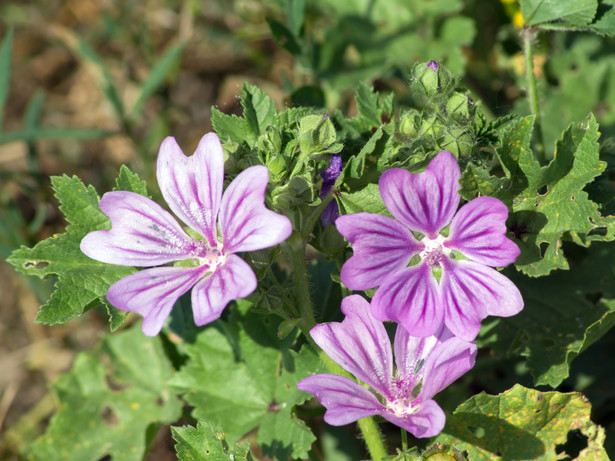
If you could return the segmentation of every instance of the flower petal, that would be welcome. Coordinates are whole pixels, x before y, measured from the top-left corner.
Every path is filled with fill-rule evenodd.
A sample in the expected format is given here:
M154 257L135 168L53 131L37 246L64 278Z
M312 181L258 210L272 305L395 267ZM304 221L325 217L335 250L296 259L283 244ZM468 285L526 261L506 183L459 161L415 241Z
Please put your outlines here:
M256 289L257 281L255 274L249 265L238 256L230 254L224 264L217 268L213 274L200 280L195 286L192 292L192 306L195 324L201 326L209 323L219 318L223 310L230 301L243 298L249 295Z
M359 295L352 295L343 299L341 307L342 311L346 316L342 323L332 322L316 325L310 332L313 339L331 358L345 369L383 395L388 397L393 369L392 352L389 338L383 324L372 317L370 313L369 303Z
M423 263L401 270L385 280L375 293L371 303L372 316L381 321L390 320L402 324L412 335L423 337L433 335L441 326L444 314L437 282L431 272L431 268Z
M514 242L506 237L506 221L508 214L508 208L499 200L492 197L478 197L461 207L451 222L449 236L444 243L445 247L457 250L473 260L489 266L502 267L514 262L521 251Z
M480 328L480 321L489 315L505 317L517 314L523 307L523 300L517 287L507 278L495 269L470 261L454 261L446 259L441 282L442 295L445 308L445 323L454 335L464 340L471 341L476 337Z
M418 438L432 437L440 433L444 427L446 419L444 412L434 400L427 400L422 403L420 409L415 413L400 417L388 412L382 412L381 415L390 422L398 426L403 428Z
M140 271L123 278L111 285L107 293L107 298L112 305L121 310L134 312L143 316L142 331L148 336L154 336L158 334L178 298L185 293L196 283L202 272L203 268L173 267L157 267Z
M339 232L350 241L353 249L353 255L343 266L341 272L341 279L345 286L354 290L361 290L373 288L379 286L386 277L406 267L414 255L422 250L423 245L415 239L411 232L402 224L389 217L370 213L359 213L342 216L334 222Z
M407 379L413 377L419 377L423 375L427 358L432 350L439 342L437 334L425 337L412 336L406 328L402 325L398 324L396 331L394 342L394 354L397 371L397 377L408 381L418 383L418 379L413 380ZM442 324L438 332L440 332L445 329Z
M260 165L249 167L238 175L227 188L222 199L219 217L219 222L225 250L229 252L254 251L273 246L287 239L292 231L292 225L287 217L267 209L264 203L264 195L269 179L267 167Z
M167 137L161 145L157 164L157 178L162 195L175 215L195 231L207 238L211 247L215 247L217 240L216 218L220 204L222 194L224 175L224 161L222 147L216 133L207 133L201 140L194 154L190 157L186 157L173 137Z
M90 232L82 239L80 247L82 252L91 258L106 263L130 266L153 266L190 258L194 247L193 239L188 236L171 215L156 203L148 198L132 192L116 191L104 194L100 202L100 209L111 219L112 229Z
M437 393L447 387L471 369L474 365L476 357L477 349L476 345L472 342L463 341L455 336L443 342L437 342L426 359L421 398L426 399L430 399Z
M348 378L331 374L316 374L303 379L296 385L299 389L314 395L327 410L324 416L325 421L330 425L339 426L348 424L362 418L378 414L382 406L374 394L362 386Z
M424 233L431 238L435 238L440 230L448 224L457 210L460 198L458 191L459 187L460 169L454 156L449 151L442 151L432 160L425 171L421 173L413 174L405 170L397 168L388 170L383 173L379 182L380 193L387 208L395 218L412 230Z

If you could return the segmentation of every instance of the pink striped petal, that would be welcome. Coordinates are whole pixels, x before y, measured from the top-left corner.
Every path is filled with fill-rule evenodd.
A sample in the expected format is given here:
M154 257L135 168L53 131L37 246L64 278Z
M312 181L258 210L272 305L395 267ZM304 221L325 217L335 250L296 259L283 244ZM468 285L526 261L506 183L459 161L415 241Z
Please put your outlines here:
M413 255L423 250L423 245L415 239L411 232L402 224L389 217L370 213L359 213L342 216L334 222L339 232L350 241L353 249L353 255L343 266L341 272L341 279L344 285L354 290L361 290L373 288L379 286L387 276L404 268L408 265Z
M480 321L489 315L505 317L517 314L523 307L523 300L517 287L507 278L496 270L475 262L463 260L456 261L446 260L441 281L441 287L445 309L445 323L454 335L467 341L473 341L480 329Z
M342 311L346 316L342 323L332 322L316 325L310 332L313 339L332 359L346 370L385 396L390 395L390 381L393 370L392 352L389 338L383 324L371 317L369 303L359 295L352 295L343 299L341 307Z
M417 383L424 372L426 360L432 350L439 342L437 334L432 336L422 337L412 336L403 325L398 324L394 340L394 353L397 372L397 377L401 378L410 382L412 378L416 378L413 383ZM437 333L445 330L443 323Z
M406 268L395 273L384 281L375 293L371 303L372 316L381 321L390 320L401 324L414 336L423 337L433 335L441 326L444 314L439 289L430 267L424 264L420 264Z
M351 423L359 419L377 414L382 411L383 406L369 390L348 378L331 374L318 374L307 377L296 384L299 389L314 395L327 410L324 417L325 421L330 425L339 426Z
M459 187L460 169L454 156L449 151L442 151L432 160L425 171L421 173L413 174L403 169L395 168L384 172L379 182L380 193L387 208L395 218L404 224L413 231L421 232L434 239L441 229L449 224L458 206L460 199L458 192Z
M218 267L211 275L200 280L195 286L192 292L192 306L195 324L201 326L212 322L219 318L225 307L230 301L243 298L249 295L256 289L257 281L255 274L249 265L238 256L230 254L224 264Z
M447 387L471 369L473 368L476 359L477 347L473 342L464 341L456 337L453 337L443 342L438 341L429 354L426 359L421 396L424 399L431 399L434 395Z
M236 177L228 187L223 195L219 216L219 222L225 251L232 252L253 251L273 246L287 239L292 231L292 226L290 221L287 217L267 209L264 203L264 197L269 178L267 167L261 165L249 167Z
M478 197L461 207L451 222L449 236L444 243L445 247L458 250L471 259L486 265L497 267L502 267L514 262L521 251L514 242L506 237L506 220L508 216L508 209L501 201L492 197Z
M216 133L207 133L201 140L194 154L190 158L184 155L174 138L168 137L164 140L160 148L157 166L157 178L162 195L175 215L195 231L204 236L212 247L216 247L217 237L216 219L222 194L224 175L224 161L222 147Z
M165 264L171 262L190 258L194 249L194 241L183 230L172 216L155 202L143 196L132 192L117 191L104 194L100 202L100 209L111 219L112 229L90 232L82 239L80 247L84 254L93 259L110 264L145 267Z
M446 419L444 412L434 400L427 400L422 402L420 408L417 412L403 416L397 416L390 412L382 412L381 415L390 422L398 426L403 428L418 438L432 437L440 433L444 427Z
M157 267L137 272L121 279L110 287L107 293L107 298L112 305L121 310L134 312L143 316L142 331L148 336L154 336L158 334L171 311L178 298L189 290L197 281L202 274L204 268L172 267Z

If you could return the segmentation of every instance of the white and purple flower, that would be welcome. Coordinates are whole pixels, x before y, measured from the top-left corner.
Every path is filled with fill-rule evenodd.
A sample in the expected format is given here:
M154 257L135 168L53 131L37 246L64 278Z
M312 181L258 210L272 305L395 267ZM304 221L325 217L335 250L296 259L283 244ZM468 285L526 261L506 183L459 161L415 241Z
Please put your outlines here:
M262 249L273 246L285 240L292 233L292 226L288 218L267 209L264 204L264 196L269 178L266 166L253 166L245 170L234 179L223 194L224 168L223 149L216 134L210 132L202 138L193 157L186 157L173 137L166 138L161 145L157 163L157 178L162 195L175 215L203 238L194 238L186 233L169 212L150 199L132 192L115 191L104 194L100 202L100 209L111 219L112 229L92 232L86 235L81 242L81 250L92 259L111 264L149 268L120 279L108 289L107 298L117 309L139 313L144 317L142 331L150 337L158 334L178 298L192 288L191 300L195 324L201 326L216 320L230 301L248 296L256 289L257 281L253 269L235 253Z
M340 233L350 241L354 254L342 267L341 280L349 289L362 290L378 287L371 303L372 314L380 321L390 320L400 323L418 336L431 336L444 324L456 336L465 340L473 340L479 332L481 320L489 315L506 317L517 314L523 307L523 300L517 287L507 278L492 267L502 267L514 262L519 254L519 249L514 242L506 237L507 207L500 201L492 197L479 197L472 200L458 210L460 169L456 160L449 151L441 151L430 163L424 172L416 174L397 168L384 172L379 182L379 188L384 203L394 219L379 214L361 213L342 216L335 221ZM448 225L448 235L441 233Z
M411 336L402 325L398 325L394 341L394 360L390 341L383 323L373 318L368 302L359 295L352 295L342 300L342 311L346 316L342 323L334 322L316 325L310 332L313 339L332 359L371 388L369 389L347 377L331 374L320 374L309 376L298 383L298 388L314 395L327 410L324 417L325 421L332 425L344 425L368 416L379 415L417 437L429 437L437 435L444 428L445 414L432 397L471 369L474 365L477 350L475 344L455 337L443 327L436 335L423 338Z

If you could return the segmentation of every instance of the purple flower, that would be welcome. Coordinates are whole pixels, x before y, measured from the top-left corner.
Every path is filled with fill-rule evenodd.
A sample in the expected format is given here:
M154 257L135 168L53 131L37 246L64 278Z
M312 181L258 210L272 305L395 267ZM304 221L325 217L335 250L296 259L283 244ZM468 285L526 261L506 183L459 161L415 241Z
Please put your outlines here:
M195 232L204 238L198 239L188 235L171 215L155 202L136 193L115 191L104 194L100 202L100 209L111 219L112 229L91 232L81 241L81 250L93 259L110 264L145 267L156 266L120 279L109 288L106 298L118 309L135 312L143 316L142 331L149 336L158 334L178 298L193 287L191 296L194 321L198 326L217 320L229 301L245 297L254 291L257 283L256 276L250 266L234 253L258 250L275 245L286 239L293 230L289 219L264 207L264 195L268 182L268 169L264 166L253 166L240 173L222 194L224 178L224 162L222 146L216 134L210 132L202 138L193 156L186 158L173 137L166 138L161 145L157 165L157 178L163 196L172 211ZM162 265L180 261L177 265L167 266Z
M453 155L447 151L441 151L430 163L425 172L414 174L398 168L386 171L381 177L379 187L385 206L396 219L377 214L363 213L342 216L336 220L337 229L352 243L354 254L341 269L341 280L349 289L362 290L378 287L371 303L372 314L379 320L392 320L401 324L418 336L429 336L435 333L443 322L454 335L466 340L473 340L479 332L481 320L489 315L511 316L523 309L523 301L519 291L513 283L498 271L488 266L502 267L514 262L519 254L519 248L506 235L507 207L500 201L491 197L479 197L472 200L458 210L460 169ZM440 232L448 225L448 236Z
M428 63L427 67L431 69L435 72L439 71L438 70L438 63L435 61L433 60Z
M313 339L332 359L371 388L366 387L346 377L330 374L319 374L307 377L297 384L298 388L314 395L327 410L323 419L331 425L344 425L368 416L379 415L417 437L430 437L439 433L445 425L445 414L432 397L457 379L473 367L476 354L475 344L461 340L442 328L437 336L419 338L411 336L402 325L398 325L394 341L394 361L389 338L383 324L371 316L368 302L357 294L343 299L341 308L346 317L342 323L334 322L317 325L310 332Z
M321 172L323 180L321 188L321 199L324 199L331 191L337 179L341 173L343 168L341 154L331 154L330 166ZM320 219L324 227L334 223L339 216L339 208L334 198L325 208L321 214Z

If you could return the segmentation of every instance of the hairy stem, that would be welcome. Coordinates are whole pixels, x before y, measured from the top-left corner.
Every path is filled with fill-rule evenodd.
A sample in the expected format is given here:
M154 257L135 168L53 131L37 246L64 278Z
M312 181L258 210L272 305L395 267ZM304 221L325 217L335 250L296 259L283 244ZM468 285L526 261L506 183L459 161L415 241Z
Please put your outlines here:
M523 31L525 62L528 97L531 112L535 117L535 131L537 142L538 159L542 163L546 162L545 150L540 111L539 109L534 70L533 41L536 35L536 30L530 27L526 27Z
M314 342L309 333L312 327L316 325L311 302L305 256L306 242L296 230L286 242L289 247L291 258L292 276L295 282L296 301L300 318L298 326L309 341L319 352L320 357L330 372L336 374L351 377L344 369L324 353ZM380 461L387 453L377 425L372 416L357 421L371 457L373 461ZM313 214L317 218L320 213Z

